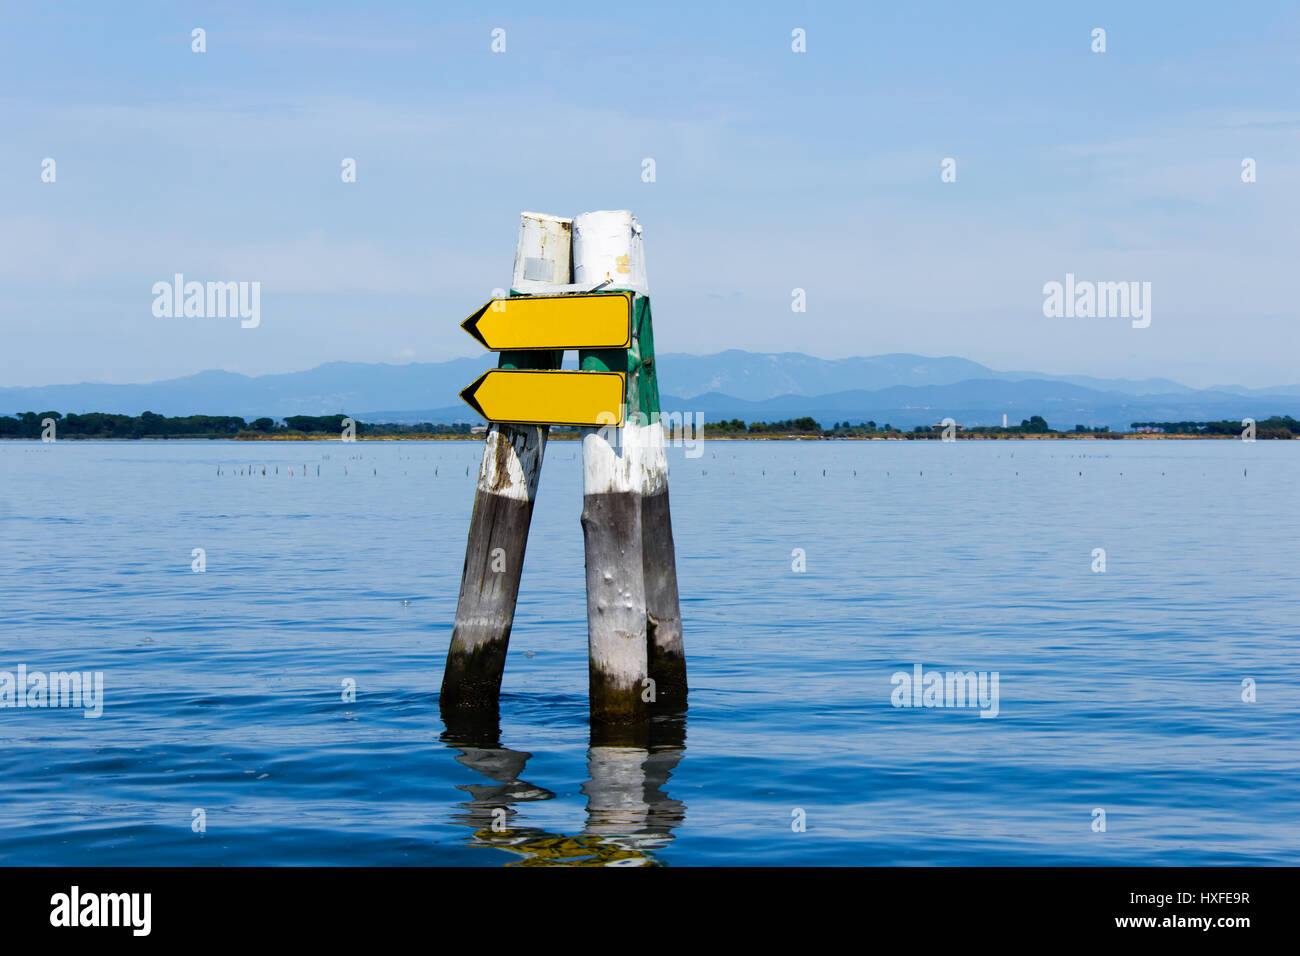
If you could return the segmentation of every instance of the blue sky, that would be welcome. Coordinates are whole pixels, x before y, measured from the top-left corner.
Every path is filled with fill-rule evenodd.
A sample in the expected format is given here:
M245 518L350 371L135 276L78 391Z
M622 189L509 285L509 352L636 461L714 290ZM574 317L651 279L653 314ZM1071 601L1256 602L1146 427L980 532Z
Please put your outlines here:
M801 351L829 358L900 351L967 357L995 367L1259 386L1296 383L1296 253L1300 246L1300 9L1294 4L998 4L695 4L315 3L6 4L0 46L0 385L149 381L217 367L253 374L303 369L328 361L434 361L481 352L457 324L509 279L518 213L631 208L643 223L660 352ZM255 330L226 319L155 319L151 286L179 271L189 279L260 281L263 318ZM1152 321L1044 318L1042 286L1070 272L1085 280L1152 282ZM357 183L341 183L342 158L356 158ZM806 289L807 313L791 313L791 289ZM944 157L957 159L957 182L939 181ZM1258 182L1241 182L1242 158L1256 159ZM206 30L207 53L191 53L192 28ZM493 28L506 29L506 53L490 52ZM793 28L806 30L807 53L791 53ZM1105 54L1090 51L1094 27L1107 30ZM40 182L43 158L56 159L56 182ZM656 160L656 182L641 182L643 158Z

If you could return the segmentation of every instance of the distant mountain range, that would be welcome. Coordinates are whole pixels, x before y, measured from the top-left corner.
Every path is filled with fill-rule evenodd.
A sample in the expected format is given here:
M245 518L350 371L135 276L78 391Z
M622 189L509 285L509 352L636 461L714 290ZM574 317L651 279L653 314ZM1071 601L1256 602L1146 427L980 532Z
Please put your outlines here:
M905 429L951 417L963 425L1000 424L1004 413L1012 424L1037 413L1058 429L1080 425L1124 428L1134 421L1260 419L1275 415L1300 416L1300 385L1252 389L1229 384L1199 390L1165 379L1127 380L996 370L962 358L896 354L828 360L797 353L768 354L731 350L711 355L663 354L657 359L664 410L700 413L709 421L734 418L769 421L810 416L824 423L871 420ZM335 362L302 372L257 376L214 371L143 385L86 384L0 388L0 414L37 411L236 415L244 417L345 413L369 421L448 423L479 420L457 395L493 362L491 355L440 362L399 365Z

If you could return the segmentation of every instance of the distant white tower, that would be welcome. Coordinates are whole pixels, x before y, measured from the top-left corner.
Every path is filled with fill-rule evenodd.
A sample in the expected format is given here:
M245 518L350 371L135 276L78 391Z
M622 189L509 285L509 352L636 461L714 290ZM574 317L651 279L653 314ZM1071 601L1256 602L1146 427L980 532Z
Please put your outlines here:
M1002 417L1002 427L1004 428L1008 427L1008 420L1007 415L1005 412Z

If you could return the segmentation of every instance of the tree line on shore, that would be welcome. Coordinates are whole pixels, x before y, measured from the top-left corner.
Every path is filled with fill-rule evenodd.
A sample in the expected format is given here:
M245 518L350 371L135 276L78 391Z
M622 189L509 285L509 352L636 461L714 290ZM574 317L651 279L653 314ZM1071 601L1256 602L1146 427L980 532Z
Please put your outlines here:
M39 439L50 433L46 423L53 422L53 434L59 438L112 439L249 439L342 436L350 420L356 437L470 436L471 424L429 424L366 423L341 414L321 416L291 415L280 421L265 416L249 421L237 416L196 415L169 417L146 411L139 416L105 413L66 414L51 411L39 413L26 412L13 416L0 416L0 438ZM807 416L775 422L749 422L736 419L707 423L704 431L722 437L758 437L787 436L827 438L858 438L943 439L945 424L919 425L906 432L887 423L838 421L825 429L814 418ZM1127 433L1079 424L1070 430L1052 429L1043 417L1036 415L1010 426L952 426L948 434L955 438L1012 437L1022 435L1066 435L1121 439ZM1131 430L1175 436L1240 437L1245 430L1241 421L1134 422ZM1256 439L1292 439L1300 437L1300 422L1289 416L1273 416L1254 423ZM557 432L576 432L580 430L556 427Z
M0 416L0 438L40 439L47 433L47 422L52 421L55 436L59 438L114 439L172 438L203 439L264 438L331 435L343 435L348 417L342 414L322 416L287 416L279 422L267 416L249 421L237 416L196 415L169 417L146 411L138 416L106 413L66 414L48 411L43 413L26 412L13 416ZM355 436L470 435L471 424L439 425L424 423L410 425L369 423L354 420L352 427Z
M870 420L854 424L849 421L837 422L825 429L811 416L776 422L745 422L736 418L707 424L706 430L724 436L759 436L782 435L835 438L891 437L905 439L943 439L946 424L918 425L907 431ZM1017 425L997 426L965 426L953 424L949 433L954 438L1011 437L1021 435L1068 435L1121 440L1127 432L1113 430L1108 426L1092 426L1077 424L1071 429L1053 429L1042 416L1034 415ZM1225 420L1205 422L1136 422L1131 424L1132 431L1175 436L1240 437L1245 430L1242 421ZM1255 437L1261 439L1292 439L1300 437L1300 422L1288 416L1273 416L1255 423Z

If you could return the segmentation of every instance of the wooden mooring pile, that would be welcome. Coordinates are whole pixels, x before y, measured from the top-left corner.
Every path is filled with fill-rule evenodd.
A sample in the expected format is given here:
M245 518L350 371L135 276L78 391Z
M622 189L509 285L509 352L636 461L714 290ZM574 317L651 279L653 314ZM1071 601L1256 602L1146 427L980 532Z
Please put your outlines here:
M550 425L582 426L584 501L581 523L584 534L588 621L590 712L593 738L634 742L643 739L651 716L685 711L687 682L669 501L665 435L661 424L650 305L640 226L629 211L600 211L568 219L528 212L522 213L510 295L493 299L462 324L468 332L499 355L498 367L479 378L461 396L489 421L470 525L461 588L440 698L443 714L460 722L475 715L495 719L535 499ZM578 351L579 371L560 371L565 349Z

